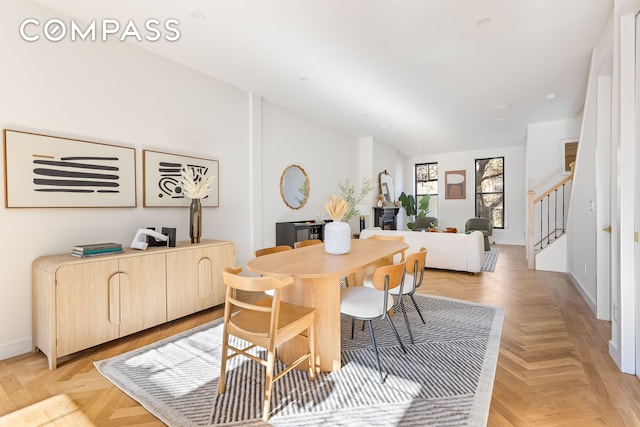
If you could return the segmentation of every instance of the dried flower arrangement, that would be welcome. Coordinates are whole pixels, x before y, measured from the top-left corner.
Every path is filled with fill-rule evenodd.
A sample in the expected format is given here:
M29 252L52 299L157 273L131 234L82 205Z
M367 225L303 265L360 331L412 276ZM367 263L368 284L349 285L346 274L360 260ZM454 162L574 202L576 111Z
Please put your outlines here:
M332 220L336 222L340 222L349 208L348 203L341 197L336 195L332 195L328 202L324 205Z
M192 199L201 199L207 196L211 190L211 185L216 178L216 175L202 176L198 181L192 170L188 168L182 168L180 181L183 187L185 195Z

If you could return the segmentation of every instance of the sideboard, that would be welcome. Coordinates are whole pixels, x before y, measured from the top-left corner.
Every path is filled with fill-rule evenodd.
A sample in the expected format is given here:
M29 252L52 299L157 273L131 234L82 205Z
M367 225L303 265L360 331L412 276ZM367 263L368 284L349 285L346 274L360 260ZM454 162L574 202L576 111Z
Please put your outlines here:
M198 245L180 241L175 247L149 247L145 252L128 248L123 253L94 257L76 258L68 254L43 256L34 260L32 266L33 348L35 353L38 349L47 356L50 370L56 369L58 358L218 305L224 302L225 288L222 279L222 271L227 266L235 266L235 246L229 241L203 240Z
M309 220L308 221L276 222L276 245L288 245L293 248L295 242L299 241L317 239L324 240L324 228L325 222L317 222Z

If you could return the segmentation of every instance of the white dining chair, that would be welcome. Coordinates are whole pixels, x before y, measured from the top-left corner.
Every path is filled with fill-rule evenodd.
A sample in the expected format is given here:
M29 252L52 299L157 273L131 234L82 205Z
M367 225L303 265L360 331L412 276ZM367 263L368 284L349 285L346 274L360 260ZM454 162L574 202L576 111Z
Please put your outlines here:
M353 340L355 320L362 320L367 322L378 369L380 383L384 382L379 354L376 343L372 320L387 320L394 334L404 353L406 350L394 325L389 316L388 312L397 307L390 290L398 288L402 294L405 272L405 262L396 264L377 267L372 276L372 283L373 287L353 286L341 289L340 312L351 317L351 336Z
M396 297L396 302L402 312L411 343L413 344L414 340L407 315L404 303L404 296L409 296L413 303L424 325L426 323L414 297L417 288L421 286L423 281L426 258L427 253L426 248L422 247L419 252L413 253L407 256L406 266L404 280L404 284L402 288L397 287L389 290L390 294ZM363 280L363 287L374 288L372 278L373 275L369 275Z

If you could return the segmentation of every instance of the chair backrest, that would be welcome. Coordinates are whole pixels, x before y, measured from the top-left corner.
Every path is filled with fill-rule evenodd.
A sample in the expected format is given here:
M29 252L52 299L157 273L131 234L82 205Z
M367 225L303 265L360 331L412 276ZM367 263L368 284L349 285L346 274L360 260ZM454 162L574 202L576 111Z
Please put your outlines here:
M254 252L254 257L258 257L269 254L293 249L290 246L286 245L278 245L280 246L268 247L260 249L259 249Z
M271 276L252 277L246 276L241 276L242 268L234 268L226 267L223 272L223 281L226 287L225 308L224 318L226 323L232 318L231 314L234 310L232 306L256 312L256 316L260 316L260 313L270 313L270 334L277 329L277 323L280 301L279 290L282 288L291 284L295 281L292 276L275 277ZM259 304L238 300L235 296L237 290L248 292L263 293L269 290L274 290L274 295L270 304ZM264 321L264 317L257 317L255 321Z
M491 220L492 219L480 217L471 218L466 221L465 226L465 231L471 231L480 230L480 231L484 230L492 233L493 228L493 224Z
M421 247L419 251L408 255L406 263L406 273L413 275L413 284L411 284L412 289L411 292L416 289L422 285L423 278L427 252L426 248ZM405 289L409 290L408 285L409 284L405 284Z
M388 235L374 234L369 237L370 239L387 240L391 240L404 242L406 238L402 235ZM406 250L402 250L400 262L404 262L406 258Z
M420 271L424 270L425 266L427 251L425 247L421 247L419 251L415 253L409 254L407 257L406 265L406 269L407 273L414 274L415 271L421 272Z
M374 287L379 290L387 290L403 285L405 272L405 262L401 262L401 263L377 267L372 276L372 283ZM387 289L384 288L388 285Z
M317 239L310 239L308 240L298 241L294 242L294 248L299 248L303 247L317 244L321 244L323 243L321 240Z

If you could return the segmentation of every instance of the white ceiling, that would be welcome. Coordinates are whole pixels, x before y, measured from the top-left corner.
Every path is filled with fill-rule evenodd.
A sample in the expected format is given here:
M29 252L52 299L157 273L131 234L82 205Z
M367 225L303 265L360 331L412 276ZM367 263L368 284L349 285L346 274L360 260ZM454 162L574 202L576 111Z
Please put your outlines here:
M111 0L35 0L41 4L84 22L111 17L124 23L133 18L142 30L147 18L178 18L181 35L179 42L135 42L142 47L235 86L257 94L274 103L355 137L367 136L396 147L406 155L442 153L525 144L526 124L572 118L580 111L583 103L591 53L614 5L611 0ZM545 96L552 93L558 96L548 101ZM489 17L487 25L478 22Z

